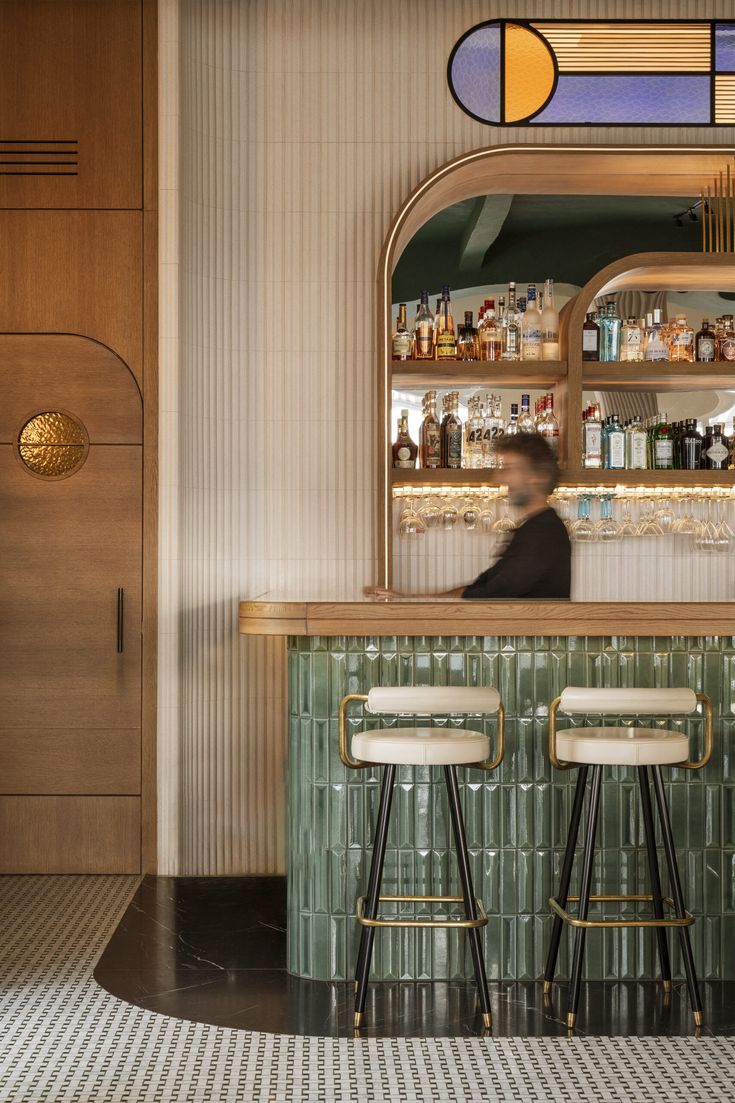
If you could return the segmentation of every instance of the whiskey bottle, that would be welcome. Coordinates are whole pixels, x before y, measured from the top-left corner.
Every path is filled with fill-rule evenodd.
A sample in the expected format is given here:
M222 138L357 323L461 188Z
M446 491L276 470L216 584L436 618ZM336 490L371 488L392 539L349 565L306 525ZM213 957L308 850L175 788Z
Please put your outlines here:
M495 315L495 306L493 300L486 300L486 305L483 324L482 328L478 330L479 348L479 356L481 360L492 362L500 360L502 356L502 334Z
M722 317L722 330L717 342L717 359L720 361L735 361L735 330L733 327L733 315L727 314Z
M699 470L702 465L702 438L697 429L697 423L695 419L687 419L681 439L681 465L684 470Z
M534 284L528 284L528 292L527 307L521 318L521 355L523 360L536 361L542 359L542 317L537 307L536 298L536 289Z
M425 410L420 432L420 467L427 469L438 469L441 465L441 427L436 412L436 402L437 392L433 390L428 392L425 397Z
M462 465L462 449L463 429L458 412L459 392L451 392L448 397L448 414L442 425L442 466L449 469L460 469Z
M647 468L647 434L639 415L635 415L625 430L625 465L627 469L640 470Z
M457 359L463 361L474 361L478 359L478 339L477 332L473 325L473 316L472 311L465 311L464 316L464 323L460 328L457 343Z
M517 362L520 358L521 329L520 324L520 315L516 305L516 284L512 281L509 285L507 310L504 315L503 350L503 359Z
M420 303L414 324L413 341L413 355L415 359L422 360L433 359L433 336L434 318L428 304L428 291L422 289Z
M583 439L582 443L583 467L597 469L602 468L602 428L598 406L591 405L583 416Z
M668 340L668 359L672 362L694 362L694 331L688 324L685 314L677 314L674 323L670 328Z
M530 394L522 394L521 399L521 410L517 424L519 433L535 433L535 428L534 420L530 412Z
M619 422L617 413L611 413L604 430L603 441L604 468L611 470L620 470L625 469L625 433Z
M600 358L599 352L600 342L600 333L599 328L594 318L594 313L587 313L583 328L583 340L582 359L585 361L598 361Z
M706 363L715 361L716 355L716 336L714 331L710 326L708 318L702 321L702 328L697 333L695 339L695 357L696 361Z
M394 361L403 361L407 360L411 357L412 349L412 340L411 335L407 327L406 310L406 304L400 303L399 310L395 330L392 337L392 357Z
M620 360L620 340L621 320L618 314L614 301L610 301L600 319L600 362L614 362Z
M673 470L673 435L665 412L659 413L659 419L652 432L652 467L657 470Z
M554 303L554 288L552 279L546 279L543 296L543 308L541 312L542 350L542 360L558 361L560 355L559 334L559 315Z
M620 362L637 362L643 360L643 348L641 328L636 319L631 317L621 326L620 351Z
M435 360L457 359L457 343L453 318L451 312L449 288L445 286L442 293L440 315L435 331Z
M408 424L408 409L402 409L398 422L397 439L392 445L393 468L410 469L415 468L418 451L418 447L409 435Z

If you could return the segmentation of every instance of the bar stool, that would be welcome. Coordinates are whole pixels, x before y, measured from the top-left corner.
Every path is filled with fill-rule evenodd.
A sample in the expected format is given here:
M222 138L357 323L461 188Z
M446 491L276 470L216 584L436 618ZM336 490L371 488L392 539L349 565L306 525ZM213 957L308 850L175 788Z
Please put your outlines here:
M352 770L378 765L384 767L367 894L357 901L356 917L362 929L356 969L354 1026L359 1029L363 1019L375 931L376 927L460 927L468 930L484 1026L491 1027L491 1010L479 929L487 923L487 916L481 902L474 895L456 773L456 766L469 766L489 770L497 769L504 755L504 712L498 692L491 688L469 687L381 687L371 689L367 695L351 694L341 700L339 712L339 751L342 762ZM388 832L393 789L398 765L443 766L463 896L379 896ZM488 761L491 740L481 732L463 728L401 727L362 731L353 735L348 753L347 710L351 702L362 701L369 714L447 715L451 713L497 715L497 751L492 761ZM464 903L465 919L378 918L379 902L420 902L433 903Z
M555 914L544 979L544 994L551 992L563 923L576 928L566 1026L574 1028L579 1000L586 930L595 927L656 927L659 959L664 989L672 988L666 927L678 928L690 1001L696 1025L702 1024L703 1016L689 933L694 917L685 909L661 767L667 764L688 770L702 769L711 758L713 743L713 712L709 697L686 688L641 689L568 687L551 703L549 717L549 757L554 768L579 770L558 896L548 899ZM603 765L634 766L637 770L651 889L651 895L590 895ZM683 732L656 728L635 728L631 725L556 729L557 710L571 716L604 714L662 716L693 713L701 701L705 719L704 749L701 759L689 761L689 738ZM651 901L654 918L588 920L589 903L597 901ZM589 768L592 773L579 897L568 896ZM650 768L671 887L672 898L662 895L649 781ZM576 918L567 911L568 901L578 901ZM674 912L674 917L664 917L664 905Z

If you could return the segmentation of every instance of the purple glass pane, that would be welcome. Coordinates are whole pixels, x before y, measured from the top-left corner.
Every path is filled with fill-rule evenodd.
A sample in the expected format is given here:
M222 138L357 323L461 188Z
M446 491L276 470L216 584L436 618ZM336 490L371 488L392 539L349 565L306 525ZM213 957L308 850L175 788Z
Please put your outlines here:
M735 23L715 25L715 70L721 72L735 72Z
M450 71L451 81L456 97L467 110L487 122L496 123L500 122L500 56L501 28L497 23L480 27L463 40L453 57Z
M578 123L655 123L660 124L710 123L710 75L686 75L639 74L633 75L560 75L557 87L549 105L531 119L533 123L573 124Z

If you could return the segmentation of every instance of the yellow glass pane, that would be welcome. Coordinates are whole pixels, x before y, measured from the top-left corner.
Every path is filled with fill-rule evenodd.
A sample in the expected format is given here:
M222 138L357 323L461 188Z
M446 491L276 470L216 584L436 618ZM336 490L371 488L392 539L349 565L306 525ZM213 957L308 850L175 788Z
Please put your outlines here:
M18 453L25 466L35 474L51 478L68 475L84 463L87 453L87 435L84 426L75 418L61 411L45 411L30 418L23 426L18 435L17 446Z
M20 456L27 467L36 474L52 477L68 474L83 462L85 458L85 452L83 446L71 445L26 445L20 444L19 449Z
M517 122L534 114L542 108L551 92L555 75L553 57L549 48L539 36L525 27L510 24L505 26L505 69L504 110L506 122Z
M19 435L19 443L26 444L67 444L85 445L85 434L81 423L69 415L58 411L47 411L39 414L31 418L23 427Z

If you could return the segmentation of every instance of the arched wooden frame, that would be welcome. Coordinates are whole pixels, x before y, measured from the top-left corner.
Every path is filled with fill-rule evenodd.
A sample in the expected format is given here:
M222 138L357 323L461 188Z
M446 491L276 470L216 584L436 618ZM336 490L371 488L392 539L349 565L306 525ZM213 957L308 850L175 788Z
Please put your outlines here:
M465 199L488 194L576 194L690 196L699 195L704 182L719 173L734 150L727 147L532 145L506 145L472 151L441 166L414 189L394 218L381 252L377 276L378 417L378 482L377 486L378 584L390 585L392 569L392 509L390 439L391 388L392 276L401 254L419 228L441 210ZM563 417L569 380L557 388Z

